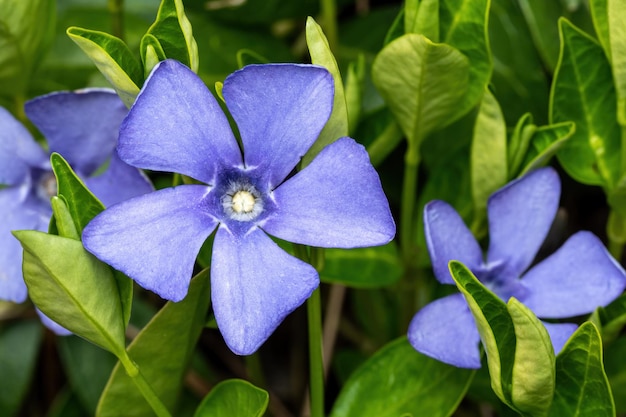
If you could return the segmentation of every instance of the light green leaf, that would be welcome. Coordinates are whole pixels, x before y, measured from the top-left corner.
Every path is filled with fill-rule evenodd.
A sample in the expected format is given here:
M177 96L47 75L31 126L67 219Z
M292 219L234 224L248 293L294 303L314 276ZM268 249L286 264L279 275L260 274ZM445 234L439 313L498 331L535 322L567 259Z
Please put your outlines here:
M192 33L192 27L184 11L182 0L162 0L157 15L156 19L152 26L148 29L147 34L151 34L157 38L166 56L177 60L188 66L191 70L197 73L199 64L198 49L197 44Z
M360 54L356 61L352 61L349 65L346 80L346 85L344 90L348 121L349 135L354 136L360 119L363 95L363 92L365 88L365 58L363 54Z
M71 239L29 230L13 232L24 248L23 274L28 288L30 297L40 310L54 321L74 333L96 344L118 356L122 354L125 348L124 332L125 328L123 314L116 281L109 266L101 262L84 249L81 242Z
M440 0L410 0L405 2L405 17L404 21L405 33L414 33L423 35L435 43L440 41L439 15L440 5Z
M165 60L167 57L158 39L150 33L146 33L141 39L140 48L140 52L144 70L144 78L148 77L154 67L161 61Z
M262 417L264 414L269 402L269 394L264 390L259 388L244 380L238 379L230 379L222 382L215 386L204 399L196 411L193 417L211 417L218 416L241 417Z
M525 113L518 121L510 137L507 148L509 172L509 178L513 178L519 170L523 160L528 150L532 138L537 128L537 127L533 122L533 116L529 113Z
M322 149L336 140L349 134L348 117L346 102L342 78L334 56L331 50L328 42L321 28L312 17L308 17L306 25L306 38L312 63L323 66L330 72L333 77L334 83L334 94L333 109L329 119L316 141L302 159L302 168L309 164Z
M471 182L474 207L474 222L481 225L486 219L487 201L490 195L507 183L508 176L507 161L507 141L505 121L500 107L496 99L488 89L484 94L475 123L471 148Z
M620 130L616 118L616 98L610 66L602 49L593 39L562 18L559 22L561 41L561 50L551 91L550 110L550 124L568 121L576 123L576 130L569 141L557 154L559 161L568 174L578 181L586 184L603 186L607 190L612 189L616 184L620 169Z
M28 390L37 362L38 353L43 334L41 324L36 321L23 321L11 324L6 323L0 330L0 373L0 416L11 417L16 415Z
M615 404L617 415L622 416L626 411L626 382L626 366L624 366L624 359L626 356L626 337L622 336L609 343L605 344L604 349L604 368L609 381Z
M375 247L348 249L325 249L325 263L320 277L323 282L341 284L356 288L374 288L388 286L398 281L403 271L399 253L395 241L386 245Z
M385 47L375 59L372 69L372 76L374 83L387 103L412 146L418 146L428 134L452 122L458 111L460 101L465 94L470 70L468 59L457 50L447 45L433 43L422 35L409 34L396 39Z
M183 378L197 340L204 325L210 298L209 273L207 268L192 279L187 296L179 303L168 302L141 331L128 347L128 354L137 365L140 371L154 390L156 394L167 407L172 411L182 386ZM96 417L141 416L153 416L153 411L119 362L115 367L98 405Z
M455 48L467 57L469 61L469 78L465 94L457 104L457 110L452 119L455 120L463 116L479 103L491 77L492 69L491 54L489 46L487 25L489 12L490 0L440 0L440 41Z
M531 146L525 156L525 160L522 164L522 169L518 176L520 177L533 170L546 165L549 161L562 147L566 145L574 133L576 126L573 122L565 122L541 127L535 129L532 138ZM513 176L516 173L512 172Z
M79 241L81 240L80 234L77 230L66 203L62 197L54 196L51 199L51 208L52 206L54 224L56 227L56 233L51 233L64 237L73 239Z
M617 116L619 124L626 127L626 21L623 16L626 16L626 3L622 0L608 0L607 9L610 49L611 64L618 102Z
M451 416L464 396L474 375L474 371L451 366L419 353L409 344L406 338L402 337L390 343L381 349L353 373L345 384L337 399L329 417L394 417L405 415L436 417Z
M584 322L570 338L556 359L556 378L557 384L552 406L550 410L550 417L572 416L589 417L615 416L615 410L613 398L607 377L604 370L602 355L602 342L597 328L590 322Z
M589 0L589 7L595 31L599 41L603 48L609 60L611 60L611 47L609 29L608 4L608 0Z
M75 27L69 27L65 33L73 40L94 63L103 76L109 81L125 104L130 108L143 84L143 70L141 65L123 41L107 33Z

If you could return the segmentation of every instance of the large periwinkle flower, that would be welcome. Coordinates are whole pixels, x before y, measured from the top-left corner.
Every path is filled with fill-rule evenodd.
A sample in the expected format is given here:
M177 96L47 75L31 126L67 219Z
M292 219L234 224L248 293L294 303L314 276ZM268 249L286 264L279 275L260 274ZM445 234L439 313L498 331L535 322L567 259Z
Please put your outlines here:
M47 152L35 141L27 129L6 110L0 106L0 299L21 303L28 296L22 273L22 248L18 240L11 235L12 230L26 229L46 231L51 217L50 197L56 194L56 181L49 162L49 153L57 152L63 156L105 206L151 191L152 187L146 177L135 168L127 165L118 158L115 151L119 127L128 110L113 90L103 89L88 89L75 92L58 92L36 98L26 103L24 112L45 137L49 148ZM42 317L44 323L56 331L58 327L50 323L49 319Z
M250 354L257 350L288 313L303 303L318 285L319 276L313 267L282 250L267 234L295 243L323 247L349 248L385 244L394 237L395 226L378 177L363 147L350 138L344 137L329 145L302 171L290 176L300 159L315 141L331 113L334 93L332 77L324 68L310 65L280 64L248 66L226 77L221 94L240 134L242 151L219 104L200 79L186 67L176 61L166 60L155 67L121 127L118 151L122 159L132 165L147 169L181 173L203 183L168 188L115 205L97 216L84 230L83 241L86 248L101 259L127 274L142 286L169 300L182 300L187 292L197 254L204 241L215 231L211 267L212 304L217 324L228 346L237 354Z
M560 197L560 180L553 168L544 168L532 172L495 192L488 201L489 245L485 261L479 245L456 211L443 201L432 201L424 208L424 219L426 240L436 278L443 284L455 284L448 269L449 260L458 260L465 264L485 286L506 302L512 296L521 301L539 317L546 319L559 319L591 313L596 307L606 305L622 293L626 284L625 271L609 254L600 240L590 232L582 231L571 236L555 253L528 270L550 228L557 211ZM409 327L408 336L410 342L418 351L442 361L459 367L480 368L479 334L467 303L460 292L431 302L415 315ZM577 326L571 323L554 323L544 322L557 354Z

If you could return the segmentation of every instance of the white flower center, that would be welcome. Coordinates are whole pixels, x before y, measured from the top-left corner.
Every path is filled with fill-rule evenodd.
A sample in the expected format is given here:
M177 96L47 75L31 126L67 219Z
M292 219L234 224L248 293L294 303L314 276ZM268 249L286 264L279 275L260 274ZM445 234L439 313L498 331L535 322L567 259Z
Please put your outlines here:
M36 188L36 192L39 198L45 201L49 201L51 197L56 196L57 194L57 184L55 175L51 171L43 175L39 180Z
M255 187L247 183L232 182L228 187L228 189L221 199L222 206L225 212L231 219L239 221L247 221L252 220L258 216L263 210L263 200L260 194Z

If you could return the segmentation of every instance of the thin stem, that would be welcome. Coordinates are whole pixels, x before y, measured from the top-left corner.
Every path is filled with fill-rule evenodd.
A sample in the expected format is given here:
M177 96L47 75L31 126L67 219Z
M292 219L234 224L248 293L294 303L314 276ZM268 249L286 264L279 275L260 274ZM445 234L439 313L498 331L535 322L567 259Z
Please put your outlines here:
M119 358L127 373L158 417L172 417L169 411L157 396L153 389L145 379L141 373L138 367L130 358L124 350L124 354L119 357Z
M337 52L338 39L337 20L337 14L335 0L321 0L321 6L322 20L325 34L327 38L331 51Z
M318 287L307 301L308 328L309 338L310 383L311 417L324 417L324 373L323 356L322 333L321 306L320 288Z
M266 383L263 372L260 359L257 351L256 353L246 356L245 355L246 368L248 377L251 383L257 386L262 388L266 387Z
M112 34L120 39L124 40L124 33L123 10L123 0L108 0L108 8L111 15L111 22Z
M400 226L402 255L407 266L414 263L416 254L415 229L414 221L415 213L416 190L417 186L419 161L419 154L417 149L409 143L405 156L405 167L401 200Z

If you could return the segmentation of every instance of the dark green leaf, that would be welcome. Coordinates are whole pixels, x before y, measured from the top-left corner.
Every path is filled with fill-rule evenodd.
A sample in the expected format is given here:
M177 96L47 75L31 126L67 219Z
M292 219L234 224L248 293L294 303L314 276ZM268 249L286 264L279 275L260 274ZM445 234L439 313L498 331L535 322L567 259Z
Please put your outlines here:
M352 374L342 389L329 417L395 417L405 415L437 417L451 415L462 400L475 371L453 367L419 353L403 337L390 343L380 350Z
M594 319L593 322L601 330L603 342L607 343L610 342L617 338L622 329L626 324L626 295L625 293L604 307L599 307L593 314Z
M614 398L616 411L620 417L626 412L626 367L624 361L624 357L626 357L626 337L622 336L605 346L604 355L604 366Z
M259 388L244 380L238 379L230 379L222 382L215 386L204 399L193 416L196 417L209 417L218 416L241 417L262 417L269 403L269 396L267 392Z
M554 71L557 64L558 50L558 27L555 22L563 13L562 7L559 1L545 1L519 0L518 2L531 34L532 38L541 57L550 72Z

